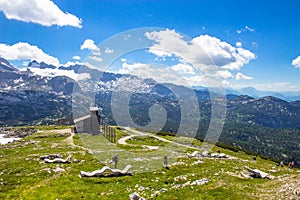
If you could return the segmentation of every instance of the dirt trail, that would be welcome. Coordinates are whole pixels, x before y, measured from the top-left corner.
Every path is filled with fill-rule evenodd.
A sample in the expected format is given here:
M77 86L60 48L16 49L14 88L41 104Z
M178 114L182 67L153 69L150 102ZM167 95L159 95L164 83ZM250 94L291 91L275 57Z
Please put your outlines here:
M77 145L75 144L73 138L75 134L75 133L70 130L72 129L63 129L61 130L57 130L57 132L65 133L67 132L71 134L71 135L64 140L65 143L66 141L66 144L79 148L81 148L81 149L89 151L90 150L84 147L85 146Z
M72 129L64 129L66 130L70 131L68 132L72 134L67 138L65 139L66 143L70 145L75 146L73 139L74 134L75 133L70 130Z
M131 138L131 137L138 136L150 136L155 138L164 142L171 143L179 146L193 149L197 150L201 150L199 148L193 147L191 146L178 143L171 140L166 139L155 135L153 134L148 133L135 130L134 130L129 127L123 127L127 130L135 134L132 135L123 137L118 140L118 143L121 144L127 144L126 141L127 140Z

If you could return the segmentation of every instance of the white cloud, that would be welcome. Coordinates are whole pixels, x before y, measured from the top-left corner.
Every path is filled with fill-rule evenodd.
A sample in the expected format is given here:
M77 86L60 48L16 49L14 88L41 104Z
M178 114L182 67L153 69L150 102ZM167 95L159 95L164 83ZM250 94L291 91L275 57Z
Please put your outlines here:
M139 63L127 64L129 63L124 63L123 62L122 67L119 71L119 73L124 74L130 74L135 73L136 75L136 72L140 69L144 68L148 68L148 65L147 64Z
M223 80L222 83L222 85L227 86L231 85L230 84L229 81L225 80Z
M33 73L37 75L50 77L61 76L66 76L71 78L77 81L88 79L92 78L91 77L89 73L77 73L73 70L68 70L56 68L52 69L53 68L48 68L44 69L33 67L28 67ZM72 62L73 61L68 61L68 62L64 64L60 64L60 66L69 67L73 65L86 65L88 64L84 63L78 61ZM28 69L26 68L24 71L25 71Z
M128 74L136 76L143 78L151 78L156 81L160 83L172 83L177 85L181 85L189 87L195 86L214 87L223 87L230 85L227 80L234 77L230 71L226 70L222 70L215 72L214 77L206 75L199 73L195 72L193 67L186 64L180 63L178 65L170 66L150 64L140 63L134 63L130 64L125 62L122 66L118 73L124 74ZM188 68L180 68L180 66L188 66ZM215 79L216 76L218 80Z
M74 60L80 60L82 58L80 56L76 55L72 57Z
M159 57L165 58L166 57L176 56L181 58L197 66L200 71L210 72L214 67L232 70L239 70L246 64L251 60L255 59L255 54L247 50L240 47L236 48L228 43L224 42L217 38L206 35L201 35L195 38L190 42L184 41L183 36L173 30L165 29L167 30L161 31L147 32L145 35L148 39L153 41L156 43L151 47L149 48L149 52L154 54Z
M179 63L171 67L171 69L178 72L178 73L189 74L195 74L194 68L190 65L185 63Z
M98 67L94 65L89 62L84 62L86 63L82 63L91 69L94 69L99 70L99 68Z
M0 44L0 56L8 60L35 60L39 62L44 62L48 64L51 64L55 66L59 66L59 61L58 59L54 57L49 55L42 50L36 46L28 44L29 43L20 42L9 46L11 45L4 44Z
M53 69L49 68L46 69L34 68L29 67L30 71L37 75L50 77L61 76L66 76L78 81L81 80L88 79L90 78L90 74L86 73L77 74L72 70L62 70L57 68Z
M119 71L119 73L124 74L128 74L137 76L143 78L151 78L160 83L171 83L179 85L186 85L186 86L190 85L191 81L187 79L191 77L189 77L183 76L176 71L175 71L170 67L163 66L157 65L153 65L141 63L134 63L132 64L124 63L123 62L122 67Z
M92 51L92 55L95 56L101 56L101 54L100 49L98 50Z
M105 49L105 53L110 54L114 52L114 50L113 49L109 49L107 46Z
M224 69L235 70L239 70L246 64L251 60L255 59L255 54L254 54L248 50L244 49L240 47L236 48L229 44L229 43L221 41L220 39L206 35L202 35L198 37L193 39L199 46L205 50L205 52L211 59L215 64L215 65ZM197 54L197 52L194 53Z
M98 62L102 62L103 60L101 57L97 56L89 56L88 58L94 61Z
M92 55L91 55L87 58L90 59L92 61L101 62L104 60L99 56L101 56L101 52L99 47L96 46L94 41L91 39L86 39L83 44L82 44L80 48L81 50L86 49L88 49L92 51ZM91 68L95 69L95 66L91 65Z
M254 29L247 26L245 26L245 29L251 32L252 32L256 31Z
M221 81L216 83L215 79L211 79L211 77L196 73L192 67L186 64L181 63L170 67L166 66L150 64L138 63L129 64L124 62L121 69L117 73L134 75L143 78L151 78L160 83L172 83L177 85L192 86L199 86L220 87ZM214 75L223 80L224 78L228 79L234 77L228 70L223 70Z
M247 76L239 72L236 74L236 80L252 80L253 78L254 77Z
M183 56L185 54L183 50L189 50L188 48L188 44L183 40L181 35L173 30L166 29L165 31L161 31L157 32L156 31L152 32L146 32L145 35L149 40L153 40L155 43L150 49L149 47L149 52L159 57L170 57L173 55L179 55Z
M194 86L206 86L207 84L203 77L201 76L192 76L188 77L186 77L183 79L187 81L184 82L189 84L187 85Z
M233 78L233 76L231 72L227 70L221 70L219 71L218 72L218 76L223 79L228 79Z
M54 25L61 26L71 26L81 28L81 24L82 20L74 15L67 12L62 11L53 1L49 0L0 0L0 9L4 14L7 19L13 19L25 22L30 22L39 24L45 26L50 26Z
M236 42L236 47L242 47L242 42Z
M82 44L80 48L81 50L86 49L98 52L100 52L100 49L97 47L92 39L86 39L83 44Z
M128 60L125 58L121 58L122 63L123 62L126 62Z
M63 64L61 64L61 66L68 67L74 65L84 65L84 63L78 61L72 62L74 61L68 61L67 63Z
M169 72L167 69L163 72L167 78L168 75L168 81L176 84L183 84L196 86L203 85L210 87L218 87L222 85L229 85L228 79L236 78L241 79L252 79L252 77L246 76L240 73L236 76L233 75L231 71L239 70L250 61L256 58L255 54L248 50L243 48L241 42L236 43L236 47L215 37L207 35L201 35L188 41L180 34L173 30L167 29L163 31L146 32L145 35L148 39L153 41L155 43L149 48L149 52L164 60L169 57L171 59L176 57L179 58L180 63L170 67ZM143 73L150 72L145 69ZM158 79L157 77L153 77L154 80ZM177 78L173 77L176 73ZM161 77L161 74L156 75ZM170 78L171 75L173 79Z
M245 27L240 29L236 31L238 34L242 34L241 33L249 31L250 32L254 32L255 30L254 29L249 27L250 26L245 26Z
M299 56L292 61L292 65L296 67L296 68L300 68L300 56Z

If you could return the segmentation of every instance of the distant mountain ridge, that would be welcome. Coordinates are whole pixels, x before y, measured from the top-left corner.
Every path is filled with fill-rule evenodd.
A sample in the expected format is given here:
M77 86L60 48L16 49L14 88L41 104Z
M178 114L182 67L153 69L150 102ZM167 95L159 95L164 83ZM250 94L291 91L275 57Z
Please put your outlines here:
M6 60L0 57L0 70L3 71L18 71L18 69L14 67Z
M5 70L0 69L0 90L8 92L13 91L32 90L55 94L59 97L63 96L70 99L73 92L74 84L81 90L91 91L90 95L97 95L98 97L102 94L107 94L117 90L122 91L128 91L138 94L151 94L155 95L159 94L161 98L167 98L172 93L168 88L173 87L182 94L183 99L185 94L192 90L183 86L178 86L171 84L164 84L162 85L151 79L142 79L138 77L129 75L124 75L105 72L101 72L83 65L78 64L67 67L62 66L57 68L58 70L71 71L77 74L89 74L89 78L81 80L79 86L76 81L67 76L55 76L51 77L38 75L31 72L32 67L47 70L56 68L55 66L44 63L40 63L33 61L29 63L27 71L20 71L12 66L4 59L0 59L1 63L5 63ZM274 96L252 97L264 94L252 88L244 88L244 93L253 93L253 96L232 93L226 95L227 101L227 118L231 121L249 123L275 128L300 128L299 118L300 114L299 109L299 101L295 101L289 102ZM209 90L204 87L199 87L194 90L200 104L205 102L206 106L209 105L210 97ZM209 114L208 108L203 113ZM134 91L129 91L133 86ZM94 87L95 83L98 87Z
M258 90L252 87L245 87L247 88L235 89L226 89L226 93L229 94L243 95L247 95L255 98L259 98L268 96L272 96L288 101L295 101L300 99L300 91L296 92L291 92L287 91L287 92L282 91L282 92L263 91Z
M0 125L54 124L57 119L83 115L91 103L95 103L100 107L102 115L108 123L126 125L127 122L115 121L112 109L112 99L113 95L121 98L120 107L114 108L121 112L123 99L128 100L129 112L132 121L142 127L151 122L149 111L153 105L159 105L165 109L166 115L166 121L161 131L177 133L183 120L186 124L183 135L192 131L189 127L199 126L196 137L203 139L210 123L211 109L211 98L212 92L202 86L194 89L172 84L161 84L151 79L143 79L135 76L102 72L79 64L67 67L63 66L57 68L47 64L34 61L30 63L27 71L20 71L12 67L0 69ZM225 144L278 159L294 159L300 163L300 100L294 101L288 101L272 96L267 96L256 98L246 95L236 94L227 92L226 99L226 116L224 128L219 141ZM43 71L48 69L54 72L61 70L67 74L58 76L54 74L50 76L45 75ZM69 77L70 74L79 74L85 77L77 81ZM200 116L193 114L198 105ZM258 92L249 87L246 92ZM82 112L74 113L78 107ZM11 65L2 60L6 67ZM193 94L196 98L196 104L192 99ZM220 95L216 94L216 98L217 102ZM182 109L186 110L182 117ZM129 116L124 115L124 120ZM33 69L38 69L35 73Z
M252 87L244 87L246 88L237 89L225 88L225 92L228 96L229 94L238 95L246 95L250 96L254 98L260 98L268 96L271 96L279 98L290 102L300 100L300 91L296 92L286 91L278 92L268 91L264 91L258 90ZM108 76L106 75L110 73L103 73L96 70L83 65L77 64L73 64L75 65L67 66L61 66L56 69L63 70L73 71L76 73L89 73L92 77L92 79L99 78L97 77L104 76ZM43 69L55 69L56 67L52 65L49 65L43 62L41 63L36 62L38 61L33 61L28 64L29 69L31 67ZM191 89L202 91L208 91L210 90L206 87L200 86L195 86ZM114 74L119 77L122 75L118 74ZM104 80L104 77L102 77L102 80Z

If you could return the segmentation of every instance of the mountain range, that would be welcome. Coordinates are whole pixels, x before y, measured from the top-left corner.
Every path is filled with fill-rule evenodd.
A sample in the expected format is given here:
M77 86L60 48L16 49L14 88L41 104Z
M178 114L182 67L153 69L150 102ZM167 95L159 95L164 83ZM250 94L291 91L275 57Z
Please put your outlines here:
M209 127L212 114L212 101L224 103L226 113L225 124L218 142L231 147L254 153L258 153L269 158L288 161L293 159L300 164L300 100L298 93L277 93L257 91L253 88L245 88L238 91L227 89L225 98L203 87L195 88L189 88L172 84L162 84L150 79L143 79L136 76L102 72L80 64L58 67L34 61L29 63L26 71L21 71L1 57L0 62L0 125L5 126L39 124L54 124L58 119L82 116L87 113L90 104L96 104L100 107L102 116L108 123L126 126L136 125L140 127L146 127L150 124L159 131L173 133L188 134L194 131L196 126L196 137L203 140ZM158 105L154 111L159 113L156 122L150 117L154 105Z

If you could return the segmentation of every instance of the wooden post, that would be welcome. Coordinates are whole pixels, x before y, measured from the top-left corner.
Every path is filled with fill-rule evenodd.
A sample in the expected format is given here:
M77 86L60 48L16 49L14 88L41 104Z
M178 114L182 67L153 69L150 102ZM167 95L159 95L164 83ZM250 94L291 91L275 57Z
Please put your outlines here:
M111 140L111 134L110 127L108 127L109 139L110 142Z
M109 128L110 140L108 140L112 142L113 139L112 134L112 130L111 125Z
M103 133L104 137L106 137L105 128L105 124L103 120L103 127L102 125Z
M113 142L114 143L116 143L116 131L114 127L113 132L113 139L114 137Z

